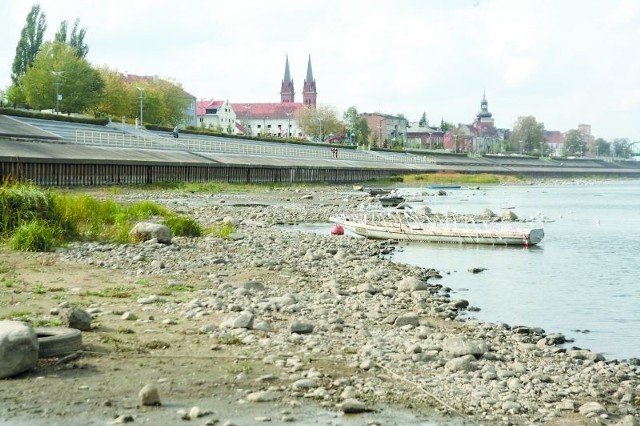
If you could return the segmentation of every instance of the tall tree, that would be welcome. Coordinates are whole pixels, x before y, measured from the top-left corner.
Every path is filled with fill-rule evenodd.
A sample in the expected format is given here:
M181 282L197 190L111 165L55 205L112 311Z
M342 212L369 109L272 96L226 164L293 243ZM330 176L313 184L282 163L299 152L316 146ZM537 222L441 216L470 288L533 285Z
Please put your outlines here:
M297 113L296 120L303 131L308 135L313 135L323 142L330 133L341 134L345 131L345 124L338 119L338 115L336 110L326 105L319 105L316 109L308 107L301 108Z
M59 27L54 36L54 40L55 42L66 43L67 41L67 32L68 22L69 21L65 20L61 22Z
M25 74L27 70L32 64L40 51L43 41L44 34L46 30L46 17L45 13L40 11L40 6L35 3L27 16L26 23L21 32L21 37L16 48L16 54L12 66L12 71L11 78L14 85L18 84L21 77Z
M597 138L594 142L593 147L593 154L597 156L609 156L611 153L611 146L605 139L601 138Z
M626 138L615 138L612 143L613 149L614 157L627 158L631 156L631 149L629 140Z
M92 107L99 99L104 83L99 73L93 69L86 59L77 57L74 49L64 43L46 42L33 64L22 77L21 84L27 103L31 106L38 109L59 107L61 112L83 112Z
M564 149L564 156L581 156L586 154L586 142L584 136L580 131L576 129L572 129L567 132L565 136Z
M423 113L419 121L419 127L427 127L430 125L426 116L426 112L423 112Z
M105 85L104 89L97 103L91 108L91 112L96 116L106 116L111 115L115 121L119 121L121 117L129 117L132 111L130 105L133 101L129 97L130 95L135 97L136 93L130 93L127 88L121 74L105 66L97 69Z
M520 116L515 124L509 137L512 147L518 147L522 153L542 154L543 152L545 139L544 127L544 123L538 123L534 116Z
M444 132L455 129L456 127L453 123L445 121L442 117L441 122L439 128L440 131Z
M357 110L354 106L350 106L343 114L343 118L347 134L346 135L345 140L351 143L358 145L364 144L368 140L369 128L366 119L360 116Z
M86 28L79 28L80 22L78 17L74 23L70 36L68 36L68 21L66 20L62 21L54 37L54 41L59 42L66 43L75 50L78 57L83 58L88 54L89 48L87 44L84 41L86 33Z

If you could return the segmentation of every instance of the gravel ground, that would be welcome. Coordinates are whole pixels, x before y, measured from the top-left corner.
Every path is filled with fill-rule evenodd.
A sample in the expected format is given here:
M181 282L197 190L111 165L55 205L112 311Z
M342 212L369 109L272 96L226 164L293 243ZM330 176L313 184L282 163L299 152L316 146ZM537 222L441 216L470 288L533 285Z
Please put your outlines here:
M436 269L423 269L386 260L395 247L392 242L333 236L314 233L295 232L276 225L326 221L331 214L371 203L370 197L346 187L313 187L245 193L210 194L167 192L133 192L100 196L126 202L152 199L207 226L231 220L236 226L231 237L174 238L170 245L147 242L135 245L76 243L53 254L1 253L0 317L25 317L41 323L54 323L61 308L78 307L92 314L92 329L83 333L83 352L71 359L41 359L36 369L0 383L0 424L93 424L118 423L175 424L189 418L196 424L328 424L332 425L477 424L607 424L640 425L640 366L606 360L599 354L564 344L563 336L531 325L490 324L462 318L468 302L454 298ZM147 384L157 388L160 406L147 406L137 393Z

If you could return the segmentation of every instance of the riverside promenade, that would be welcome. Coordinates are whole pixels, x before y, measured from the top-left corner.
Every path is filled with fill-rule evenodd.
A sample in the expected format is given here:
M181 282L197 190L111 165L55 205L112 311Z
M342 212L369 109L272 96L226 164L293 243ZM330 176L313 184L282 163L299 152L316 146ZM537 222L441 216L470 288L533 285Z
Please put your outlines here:
M358 182L404 174L447 172L510 174L519 174L531 177L562 177L581 176L640 177L640 162L628 161L608 161L597 159L541 159L518 156L474 156L428 152L418 154L401 152L365 151L338 147L338 156L331 146L317 146L200 135L183 134L177 140L167 132L154 132L119 123L102 126L16 117L0 116L0 179L12 177L40 184L57 186L154 183L172 181L206 182L215 181L246 183L291 182L320 182L341 183Z

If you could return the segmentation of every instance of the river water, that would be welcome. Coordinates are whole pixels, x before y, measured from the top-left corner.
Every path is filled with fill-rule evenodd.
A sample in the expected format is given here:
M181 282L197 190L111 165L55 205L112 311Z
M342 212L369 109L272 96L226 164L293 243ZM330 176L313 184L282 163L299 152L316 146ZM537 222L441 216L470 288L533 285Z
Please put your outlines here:
M452 298L464 298L481 311L470 312L465 316L489 322L542 327L547 333L558 332L574 340L573 345L602 353L608 359L640 358L640 208L640 181L523 186L499 186L447 191L447 196L425 196L423 203L435 211L479 214L486 207L499 214L502 208L509 207L521 218L544 218L545 238L539 246L528 248L422 243L400 243L392 260L440 270L443 276L440 282L453 290ZM477 275L468 272L469 267L487 268ZM406 189L402 192L424 194L425 190Z

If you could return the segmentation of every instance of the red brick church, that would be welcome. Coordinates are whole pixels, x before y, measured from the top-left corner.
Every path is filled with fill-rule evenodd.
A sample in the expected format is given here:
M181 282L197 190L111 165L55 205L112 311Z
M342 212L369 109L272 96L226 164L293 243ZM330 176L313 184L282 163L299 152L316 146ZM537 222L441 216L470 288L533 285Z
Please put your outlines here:
M309 54L305 80L303 81L302 102L295 102L295 95L294 82L291 76L288 54L286 58L284 76L281 82L280 102L232 102L220 100L207 100L197 102L197 115L201 127L218 128L223 132L256 136L261 135L284 137L305 137L298 125L295 118L298 111L304 107L315 108L317 103L317 93L316 82L313 76L311 58Z
M279 103L259 103L255 102L249 103L231 103L232 107L236 113L240 132L250 135L267 134L272 136L291 137L304 137L302 131L297 125L295 118L297 112L305 106L315 108L317 103L317 93L316 82L313 76L311 58L309 54L305 80L303 81L302 102L295 102L294 82L291 76L288 55L286 56L285 69L280 91L281 99Z

